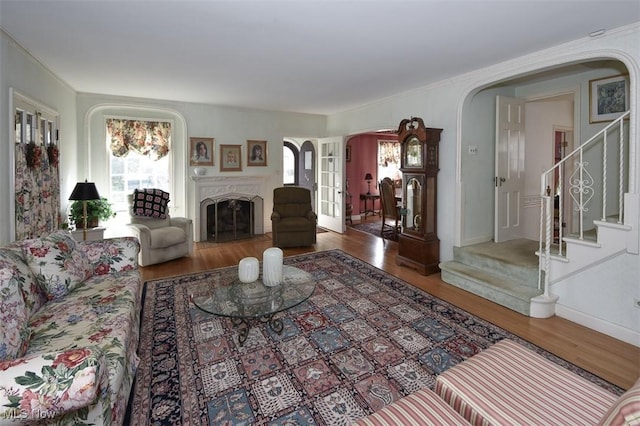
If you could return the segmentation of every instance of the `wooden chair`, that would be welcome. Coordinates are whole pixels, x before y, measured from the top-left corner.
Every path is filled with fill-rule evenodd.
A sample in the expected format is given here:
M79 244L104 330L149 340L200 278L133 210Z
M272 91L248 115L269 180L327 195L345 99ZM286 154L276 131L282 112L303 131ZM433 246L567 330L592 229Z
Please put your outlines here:
M395 196L395 189L394 182L389 178L385 176L379 184L379 188L381 211L382 218L381 237L385 239L385 231L387 231L387 235L390 235L391 240L397 241L400 232L401 216L401 207L397 204Z

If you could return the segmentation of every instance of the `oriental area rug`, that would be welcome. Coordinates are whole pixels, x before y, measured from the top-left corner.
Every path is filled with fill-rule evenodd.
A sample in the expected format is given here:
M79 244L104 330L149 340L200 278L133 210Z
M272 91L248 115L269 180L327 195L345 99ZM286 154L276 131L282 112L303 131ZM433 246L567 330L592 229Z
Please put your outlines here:
M286 263L309 272L317 282L315 291L307 301L279 315L285 325L280 335L264 324L254 325L243 347L238 344L238 331L229 319L203 313L190 302L190 295L202 291L203 287L234 279L238 267L231 267L145 283L139 355L141 360L136 377L130 409L130 425L345 425L421 388L432 388L438 374L487 348L501 339L509 338L536 351L556 363L617 394L622 390L492 324L462 310L339 250L332 250L284 258Z

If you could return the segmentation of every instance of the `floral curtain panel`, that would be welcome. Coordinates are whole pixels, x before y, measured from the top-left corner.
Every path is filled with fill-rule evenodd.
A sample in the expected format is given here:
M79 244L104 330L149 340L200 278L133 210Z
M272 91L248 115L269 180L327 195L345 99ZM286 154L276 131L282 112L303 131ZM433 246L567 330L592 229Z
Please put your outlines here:
M125 157L129 152L133 151L156 160L166 156L169 152L169 142L171 134L171 123L167 122L157 122L132 120L106 119L107 134L110 139L110 149L113 155L117 157Z
M57 145L51 144L46 146L32 142L27 144L21 143L15 145L15 221L16 229L15 234L16 240L20 240L45 235L59 229L61 221L60 212L60 189L58 159L59 153Z
M390 163L395 164L400 164L400 153L401 155L400 143L397 141L388 141L378 140L378 166L388 167Z

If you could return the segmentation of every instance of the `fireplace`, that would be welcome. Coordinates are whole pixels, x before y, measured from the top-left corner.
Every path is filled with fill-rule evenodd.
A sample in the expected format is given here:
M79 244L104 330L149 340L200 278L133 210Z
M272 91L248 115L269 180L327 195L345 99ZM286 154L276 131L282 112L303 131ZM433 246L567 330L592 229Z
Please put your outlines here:
M232 177L212 176L194 176L190 178L195 182L195 194L197 202L196 217L194 221L195 229L194 235L198 241L216 241L221 242L264 234L264 205L263 198L265 178L257 176L236 176Z
M242 197L230 199L225 198L214 200L206 205L206 235L208 241L223 242L251 238L254 234L254 210L255 204L253 199L249 199Z

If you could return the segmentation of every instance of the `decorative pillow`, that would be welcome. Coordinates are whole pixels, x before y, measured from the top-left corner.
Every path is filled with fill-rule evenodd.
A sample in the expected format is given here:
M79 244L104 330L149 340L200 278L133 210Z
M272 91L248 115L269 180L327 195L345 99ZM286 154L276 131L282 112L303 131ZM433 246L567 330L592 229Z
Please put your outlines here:
M598 424L607 426L640 425L640 378L638 378L634 385L623 394L605 414Z
M23 248L28 265L34 273L39 284L45 291L49 300L57 299L64 296L92 275L92 267L86 255L76 248L76 243L68 232L62 231L57 231L48 236L24 241Z
M4 260L8 262L12 262L12 267L15 268L14 272L21 285L21 291L27 310L27 317L31 318L46 302L47 298L42 288L38 283L35 275L28 265L24 255L23 246L24 241L16 241L5 246L0 249L0 260Z
M28 326L28 310L22 295L22 283L26 278L20 272L17 264L14 260L0 252L0 361L12 360L23 356L28 346L30 334L30 330Z
M159 189L144 189L140 190L136 189L133 196L132 214L136 216L143 216L147 217L165 219L167 215L167 207L169 200L169 193Z

